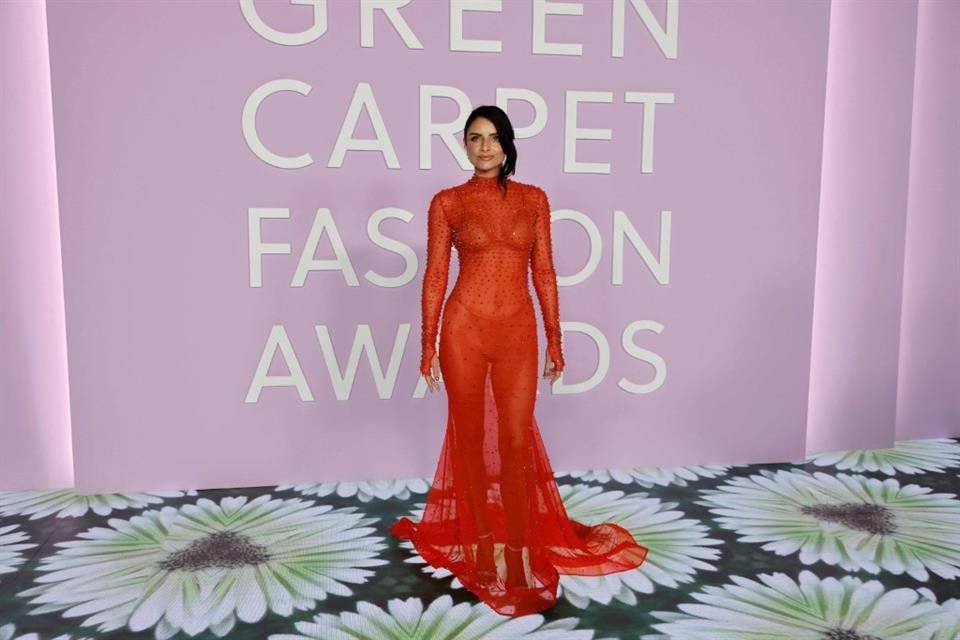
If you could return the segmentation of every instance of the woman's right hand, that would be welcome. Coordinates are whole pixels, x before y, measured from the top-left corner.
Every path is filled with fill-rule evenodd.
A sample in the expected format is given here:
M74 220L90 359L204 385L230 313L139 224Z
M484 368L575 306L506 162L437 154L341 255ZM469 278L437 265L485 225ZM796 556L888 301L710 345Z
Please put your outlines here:
M431 360L430 371L426 374L422 374L425 381L426 381L428 388L431 392L440 390L440 374L439 357L435 354Z

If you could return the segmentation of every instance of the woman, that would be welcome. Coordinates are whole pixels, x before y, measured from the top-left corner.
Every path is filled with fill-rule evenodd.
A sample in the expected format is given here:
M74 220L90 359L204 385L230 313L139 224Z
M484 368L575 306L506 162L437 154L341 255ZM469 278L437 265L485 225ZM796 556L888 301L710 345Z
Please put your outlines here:
M439 462L421 522L402 517L390 527L395 536L409 540L431 566L448 568L471 591L502 615L523 615L546 609L556 603L558 574L601 575L638 567L648 552L623 528L614 524L585 525L568 519L533 415L537 382L538 348L535 312L529 290L528 265L540 305L547 339L545 376L552 384L564 370L556 278L553 264L548 199L541 188L507 179L514 171L517 157L513 129L507 115L496 106L480 106L471 113L464 128L464 145L476 172L466 183L438 192L431 201L428 217L427 259L422 292L422 338L421 371L431 392L439 389L441 370L448 394L448 422ZM444 306L451 246L457 249L461 271ZM441 309L443 313L438 354L435 346Z

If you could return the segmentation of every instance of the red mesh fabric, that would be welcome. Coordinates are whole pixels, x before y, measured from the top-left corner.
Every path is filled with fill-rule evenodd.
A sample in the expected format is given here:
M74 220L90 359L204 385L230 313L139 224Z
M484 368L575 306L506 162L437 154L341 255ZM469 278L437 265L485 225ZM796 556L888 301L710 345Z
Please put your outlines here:
M648 554L626 529L611 523L587 525L568 519L533 413L539 376L536 316L529 290L530 272L541 308L551 361L563 369L556 280L552 257L549 206L545 192L534 186L510 181L505 195L494 178L472 177L467 183L439 192L431 202L428 220L428 247L423 289L423 337L421 371L427 373L434 353L441 308L443 312L439 360L448 399L448 426L421 522L402 517L390 527L394 536L411 540L422 557L432 566L448 568L470 591L503 615L524 615L549 608L555 603L559 574L600 575L636 568ZM457 248L460 264L459 277L444 306L451 245Z

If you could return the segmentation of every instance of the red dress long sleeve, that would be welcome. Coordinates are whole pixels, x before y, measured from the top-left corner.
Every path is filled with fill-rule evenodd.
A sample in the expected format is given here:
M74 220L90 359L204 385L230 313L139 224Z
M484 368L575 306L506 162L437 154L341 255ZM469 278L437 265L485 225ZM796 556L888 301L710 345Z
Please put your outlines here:
M558 369L562 370L564 366L561 342L561 333L559 317L558 288L553 260L550 211L547 195L541 190L537 188L534 215L534 238L530 259L532 278L541 308L549 356Z
M427 259L423 278L421 371L426 373L435 354L439 328L439 361L448 401L448 419L440 456L422 518L417 522L403 516L391 525L393 535L410 541L430 566L448 568L466 587L496 611L505 615L524 615L549 608L556 602L559 574L600 575L636 568L645 560L648 551L625 529L613 523L581 523L568 518L533 413L540 374L537 320L530 291L531 276L539 303L549 357L562 371L563 359L557 284L552 252L549 202L540 188L510 180L504 193L495 178L473 177L466 183L440 192L432 199L428 216ZM451 247L457 248L460 275L445 303Z
M420 371L424 374L429 372L430 364L436 352L436 341L442 304L447 287L452 236L452 231L442 207L440 193L431 200L428 215L427 255L421 296L422 338Z

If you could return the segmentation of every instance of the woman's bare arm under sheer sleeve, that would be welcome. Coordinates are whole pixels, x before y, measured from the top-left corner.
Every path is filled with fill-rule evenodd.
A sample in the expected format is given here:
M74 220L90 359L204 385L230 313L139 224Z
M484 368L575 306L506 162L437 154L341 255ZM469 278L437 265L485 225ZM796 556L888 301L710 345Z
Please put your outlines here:
M429 208L427 227L427 256L423 280L421 305L422 311L422 346L420 368L422 374L429 374L431 363L436 352L436 341L441 311L447 287L452 237L452 231L442 206L440 193L433 197Z
M534 241L531 254L531 270L533 283L539 300L547 341L548 354L558 370L562 370L564 366L559 315L558 290L552 251L551 224L549 201L544 191L537 188L534 227Z

